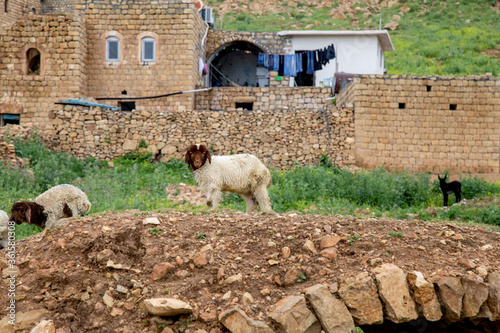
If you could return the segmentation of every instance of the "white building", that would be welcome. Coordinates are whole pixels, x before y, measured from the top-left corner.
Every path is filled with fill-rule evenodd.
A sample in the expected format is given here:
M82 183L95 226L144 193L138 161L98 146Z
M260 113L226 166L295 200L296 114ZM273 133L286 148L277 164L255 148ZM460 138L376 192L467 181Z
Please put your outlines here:
M333 79L336 72L340 72L356 74L384 74L385 69L384 58L384 52L395 51L387 30L346 31L283 31L276 33L291 40L291 48L289 52L292 54L299 51L315 50L324 48L333 43L336 53L336 58L324 66L322 70L316 71L314 77L314 85L318 86L326 83ZM293 86L293 79L289 84Z

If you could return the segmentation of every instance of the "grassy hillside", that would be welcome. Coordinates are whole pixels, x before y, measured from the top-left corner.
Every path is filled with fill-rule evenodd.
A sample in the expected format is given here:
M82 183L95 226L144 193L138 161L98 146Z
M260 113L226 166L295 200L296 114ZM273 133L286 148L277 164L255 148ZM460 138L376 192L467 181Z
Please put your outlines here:
M417 217L421 220L459 220L466 223L470 222L487 224L496 228L500 228L500 183L488 183L481 178L461 177L463 204L453 206L448 209L442 209L443 199L437 181L431 182L429 174L411 174L405 171L391 172L382 169L350 171L336 167L324 155L316 166L299 166L287 171L271 169L273 181L268 191L274 210L279 213L294 211L302 213L337 214L378 218L392 217L402 219ZM0 209L9 212L13 203L20 200L32 200L50 187L65 183L74 184L85 192L92 204L91 213L137 209L147 212L169 209L188 210L195 212L207 211L206 207L194 207L177 203L167 198L166 189L170 185L182 183L195 185L194 177L184 161L176 160L166 163L150 163L150 154L133 152L114 160L114 167L109 167L108 162L91 159L81 160L63 153L49 151L36 135L25 139L18 138L14 140L17 155L30 161L30 171L0 165ZM221 207L245 211L245 201L236 194L226 194ZM22 238L41 231L36 226L23 225L16 230L16 237ZM450 204L456 199L451 195Z
M270 1L254 0L249 2L233 1L209 0L206 5L213 8L217 27L226 30L260 31L301 30L353 30L378 29L381 16L383 26L391 21L400 24L397 29L389 32L396 51L386 53L386 64L389 74L430 75L452 75L457 76L491 74L500 77L500 1L490 0L465 0L443 1L430 0L406 1L351 0L347 1L313 1L306 0L290 1Z

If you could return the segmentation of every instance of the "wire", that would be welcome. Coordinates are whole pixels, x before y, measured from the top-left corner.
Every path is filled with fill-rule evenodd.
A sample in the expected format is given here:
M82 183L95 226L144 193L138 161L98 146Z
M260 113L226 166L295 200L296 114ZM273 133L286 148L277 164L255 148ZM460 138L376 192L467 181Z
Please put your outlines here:
M205 88L203 89L191 90L185 91L181 91L173 93L161 95L154 96L138 97L103 97L93 98L96 100L135 100L152 99L166 97L181 94L193 92L206 91L211 89L213 88Z

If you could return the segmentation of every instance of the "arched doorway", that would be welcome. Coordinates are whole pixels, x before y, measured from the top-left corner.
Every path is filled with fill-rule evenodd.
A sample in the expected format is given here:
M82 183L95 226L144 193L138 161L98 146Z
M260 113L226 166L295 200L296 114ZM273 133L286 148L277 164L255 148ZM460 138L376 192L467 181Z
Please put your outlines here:
M258 53L264 52L261 48L249 42L243 41L234 41L218 48L208 59L209 68L209 72L207 85L212 87L219 86L238 86L259 87L268 86L268 70L261 66L258 66Z

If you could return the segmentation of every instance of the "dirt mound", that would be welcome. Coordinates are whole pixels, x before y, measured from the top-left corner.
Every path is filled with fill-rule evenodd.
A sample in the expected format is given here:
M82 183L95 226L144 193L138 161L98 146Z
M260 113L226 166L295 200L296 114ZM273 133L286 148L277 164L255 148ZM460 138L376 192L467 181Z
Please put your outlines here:
M371 269L383 263L393 263L406 271L419 270L430 280L445 275L477 275L483 278L487 272L500 270L500 232L446 223L430 223L417 220L401 220L291 214L250 216L240 212L220 211L209 214L170 212L151 215L134 210L109 215L89 216L74 220L64 228L41 233L18 242L16 248L18 274L16 292L18 316L31 310L45 309L60 332L154 332L166 330L193 332L197 329L215 332L224 330L217 320L217 314L237 304L253 318L269 323L267 315L278 300L288 295L300 294L303 289L318 283L334 285L348 277ZM155 297L179 298L192 306L195 312L190 316L173 318L153 317L146 312L143 301ZM326 235L335 240L334 250L323 254L321 244ZM8 283L0 285L0 304L8 304ZM6 272L7 251L0 251L2 269ZM3 306L0 311L1 319L8 314ZM254 301L243 298L244 293L249 293Z

